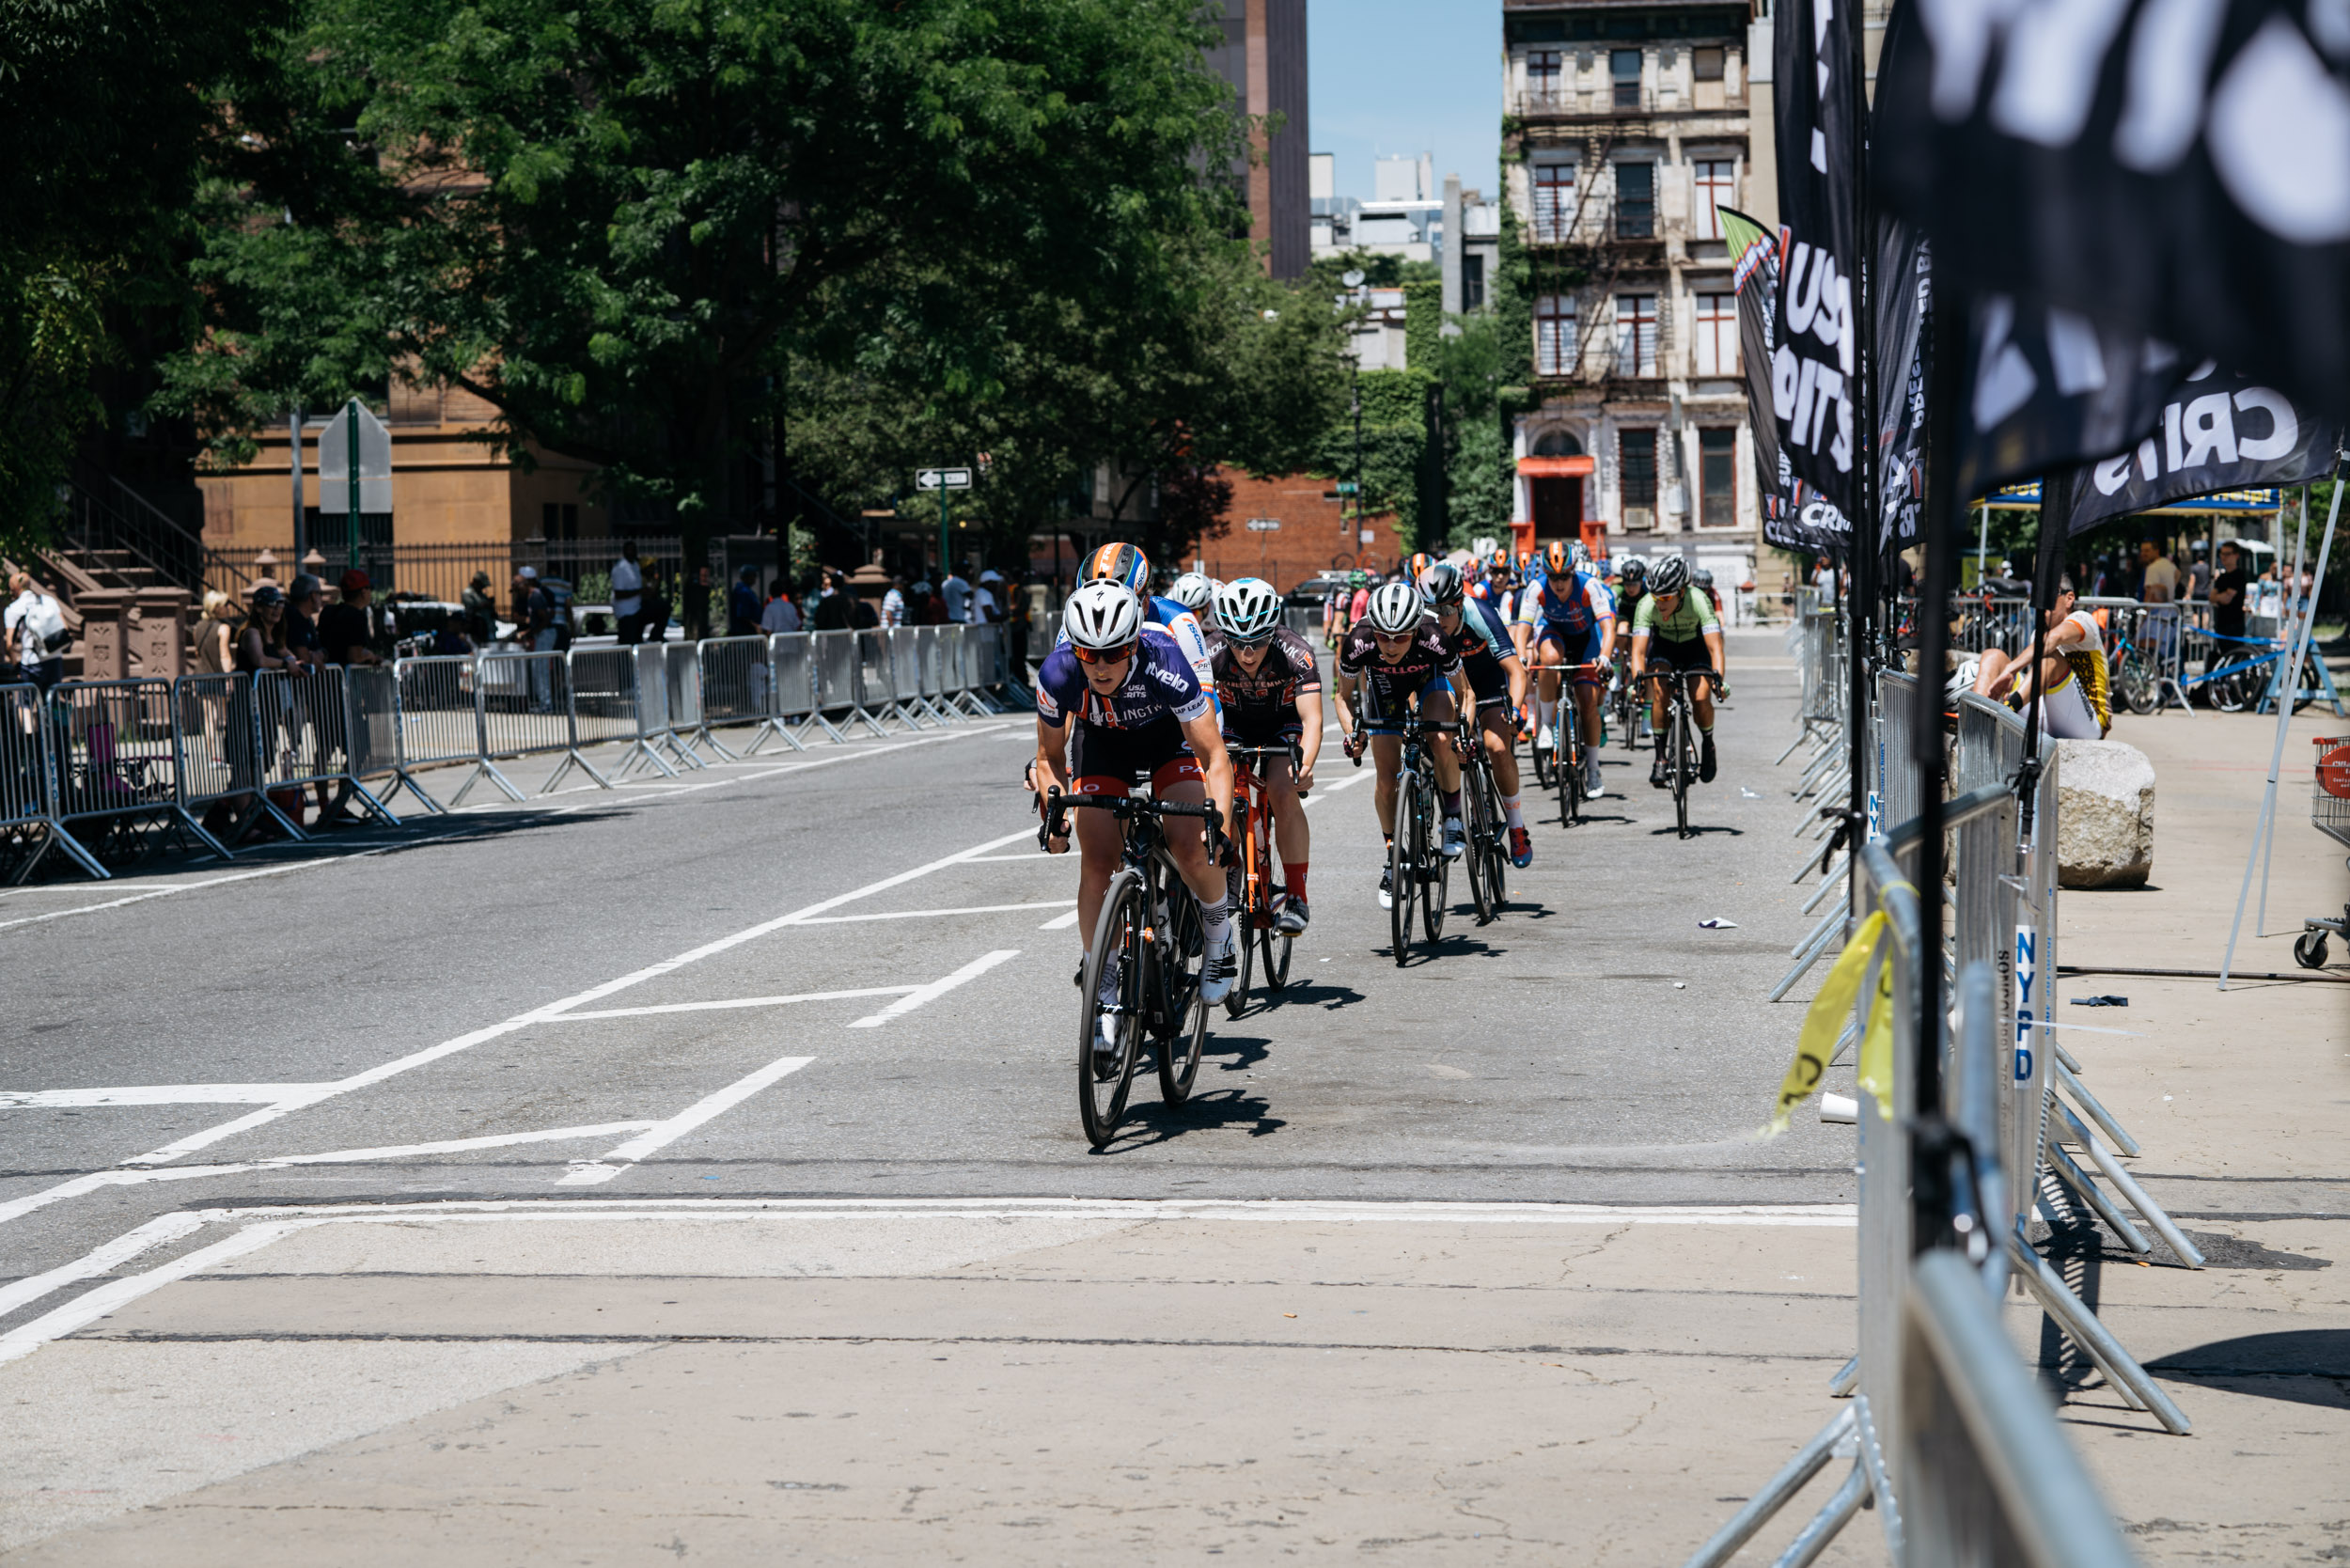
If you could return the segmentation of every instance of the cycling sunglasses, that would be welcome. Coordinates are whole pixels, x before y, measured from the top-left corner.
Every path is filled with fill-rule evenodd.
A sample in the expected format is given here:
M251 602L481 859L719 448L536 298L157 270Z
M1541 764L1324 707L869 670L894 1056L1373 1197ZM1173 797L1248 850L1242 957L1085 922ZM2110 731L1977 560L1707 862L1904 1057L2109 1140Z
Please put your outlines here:
M1376 642L1383 646L1395 646L1407 645L1416 639L1418 633L1410 631L1399 634L1390 634L1374 630L1372 635Z
M1125 644L1104 649L1089 649L1072 644L1072 651L1079 662L1091 665L1113 664L1123 662L1131 658L1136 651L1138 643L1131 641Z
M1269 629L1261 633L1246 636L1227 631L1224 635L1228 642L1238 647L1252 648L1267 645L1275 639L1277 629Z

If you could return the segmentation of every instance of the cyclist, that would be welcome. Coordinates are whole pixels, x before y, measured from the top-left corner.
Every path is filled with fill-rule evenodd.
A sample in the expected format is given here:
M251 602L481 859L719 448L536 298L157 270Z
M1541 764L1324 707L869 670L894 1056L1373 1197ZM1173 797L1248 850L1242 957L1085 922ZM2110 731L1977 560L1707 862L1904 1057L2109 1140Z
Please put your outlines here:
M1691 588L1688 563L1677 555L1658 558L1648 572L1649 595L1640 604L1632 629L1631 675L1637 682L1651 661L1680 670L1700 672L1702 678L1692 683L1693 705L1701 738L1700 781L1712 782L1716 774L1712 690L1720 683L1721 629L1709 599ZM1651 718L1655 736L1655 757L1650 780L1654 788L1667 788L1667 748L1670 741L1661 683L1651 698Z
M1166 596L1191 612L1205 634L1213 634L1215 629L1214 613L1214 592L1217 585L1207 575L1195 572L1183 573L1176 578Z
M1476 717L1502 798L1509 832L1512 863L1522 870L1531 864L1531 842L1522 816L1519 775L1515 761L1516 713L1526 698L1527 674L1498 614L1487 603L1466 596L1458 570L1439 562L1419 578L1420 592L1434 608L1437 626L1446 644L1459 656L1474 696Z
M1186 657L1167 632L1146 624L1141 600L1121 583L1099 580L1077 588L1064 606L1064 640L1041 666L1037 687L1037 752L1031 774L1042 802L1055 788L1078 795L1125 796L1137 777L1148 777L1155 799L1193 804L1208 797L1230 823L1234 774L1214 713ZM1169 819L1165 839L1178 870L1199 902L1206 940L1199 991L1205 1001L1220 1002L1233 982L1236 945L1223 871L1211 861L1202 833L1188 826L1192 819ZM1082 857L1077 916L1081 946L1089 951L1101 904L1121 856L1120 825L1105 813L1079 810L1073 826ZM1094 1047L1099 1054L1115 1051L1115 1030L1097 1016ZM1066 853L1067 834L1048 842L1048 853Z
M1401 580L1418 583L1437 558L1427 552L1417 552L1410 556L1404 564Z
M1474 700L1459 656L1447 645L1415 585L1390 582L1374 593L1364 619L1352 630L1339 655L1333 690L1349 757L1359 759L1368 743L1376 765L1375 802L1384 839L1393 845L1395 796L1404 727L1418 716L1440 721L1450 719ZM1444 808L1440 852L1447 859L1460 857L1464 848L1459 756L1454 746L1431 745ZM1391 874L1384 860L1378 895L1383 908L1392 908ZM1368 709L1349 699L1365 694L1368 687Z
M1287 896L1274 917L1277 930L1293 936L1305 931L1310 919L1306 891L1311 837L1302 799L1310 790L1324 730L1322 686L1318 660L1305 639L1282 624L1280 597L1268 582L1246 576L1221 588L1217 594L1218 636L1214 640L1214 667L1223 703L1222 729L1228 745L1295 747L1294 755L1274 759L1264 776Z
M1533 642L1536 665L1543 672L1537 705L1537 747L1551 747L1561 668L1581 666L1574 676L1572 709L1584 741L1585 794L1595 800L1603 794L1598 757L1600 739L1598 693L1604 681L1590 666L1604 666L1611 660L1616 633L1615 604L1605 584L1574 564L1566 542L1555 540L1547 548L1543 580L1522 594L1518 619Z
M1647 563L1642 557L1630 555L1618 563L1619 578L1614 589L1620 635L1610 677L1610 694L1620 691L1629 681L1629 630L1636 619L1638 605L1647 593L1646 575ZM1637 730L1636 720L1630 722Z
M1205 629L1199 618L1177 599L1148 594L1152 572L1147 557L1132 543L1114 543L1101 546L1088 556L1077 572L1080 586L1102 581L1116 582L1136 595L1142 607L1146 626L1165 631L1171 636L1192 668L1198 682L1214 701L1214 682ZM1070 640L1065 620L1060 641Z

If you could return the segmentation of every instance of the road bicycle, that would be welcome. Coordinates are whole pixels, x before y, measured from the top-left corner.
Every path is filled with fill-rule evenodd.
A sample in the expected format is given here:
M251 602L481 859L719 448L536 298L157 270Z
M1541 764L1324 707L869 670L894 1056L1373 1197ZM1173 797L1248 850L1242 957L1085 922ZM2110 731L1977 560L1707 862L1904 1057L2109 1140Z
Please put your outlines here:
M1561 826L1573 827L1582 821L1582 808L1588 797L1585 787L1587 743L1580 733L1579 708L1574 697L1575 677L1583 671L1597 671L1605 667L1594 664L1559 666L1561 695L1558 709L1559 763L1556 770Z
M2145 617L2142 610L2133 615L2117 615L2106 634L2110 691L2133 713L2141 716L2154 713L2159 699L2159 680L2148 657L2124 628L2123 621L2136 621L2142 630Z
M1687 799L1689 789L1698 777L1700 768L1699 735L1689 683L1701 677L1718 681L1718 676L1711 670L1687 671L1669 666L1651 666L1643 671L1640 681L1660 682L1665 693L1668 777L1674 799L1677 836L1684 840L1692 836L1688 822Z
M1468 730L1473 744L1470 756L1463 761L1463 791L1465 865L1479 925L1489 923L1507 906L1506 881L1510 859L1507 818L1490 754L1477 727Z
M1399 967L1408 963L1414 903L1418 904L1424 936L1432 947L1439 941L1449 905L1449 862L1437 851L1442 821L1442 802L1427 736L1434 733L1460 734L1460 723L1414 716L1407 724L1398 773L1393 838L1389 847L1393 953Z
M1110 811L1122 827L1121 865L1105 892L1081 974L1077 1059L1080 1111L1086 1136L1095 1150L1107 1144L1123 1117L1145 1033L1152 1040L1164 1104L1177 1107L1188 1100L1195 1083L1207 1028L1207 1005L1198 993L1205 944L1198 906L1166 846L1165 818L1190 817L1204 822L1211 858L1222 862L1228 846L1212 804L1192 805L1125 796L1064 795L1057 787L1048 797L1039 844L1067 833L1065 812L1073 807ZM1112 1018L1116 1049L1099 1057L1092 1049L1096 1013ZM1104 973L1115 981L1105 992Z
M1610 669L1610 683L1606 695L1607 712L1618 730L1623 748L1637 752L1639 743L1638 732L1641 710L1637 693L1630 678L1628 650L1621 644L1614 654Z
M1266 775L1273 760L1287 757L1294 770L1301 757L1294 744L1273 746L1227 745L1235 769L1234 818L1236 852L1228 870L1232 917L1241 922L1236 956L1238 966L1233 986L1223 1002L1230 1017L1239 1018L1246 1009L1258 952L1261 953L1268 997L1286 989L1293 938L1277 929L1275 920L1288 894L1278 879L1279 866L1274 852Z

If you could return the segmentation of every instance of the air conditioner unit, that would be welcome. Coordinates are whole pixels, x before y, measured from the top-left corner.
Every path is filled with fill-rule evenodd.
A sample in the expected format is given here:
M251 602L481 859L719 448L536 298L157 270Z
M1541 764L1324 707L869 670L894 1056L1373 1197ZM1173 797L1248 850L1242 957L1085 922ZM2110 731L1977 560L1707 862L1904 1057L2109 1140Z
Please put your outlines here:
M1652 530L1654 526L1654 511L1652 507L1640 506L1626 506L1623 510L1623 527L1628 532L1643 532Z

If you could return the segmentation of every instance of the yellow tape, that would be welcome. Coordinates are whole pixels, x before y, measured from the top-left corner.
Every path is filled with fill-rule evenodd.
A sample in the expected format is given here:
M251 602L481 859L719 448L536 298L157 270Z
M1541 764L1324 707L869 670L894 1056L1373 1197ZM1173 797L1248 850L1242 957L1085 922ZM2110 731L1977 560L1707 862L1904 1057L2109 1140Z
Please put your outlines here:
M1809 1009L1800 1030L1794 1057L1779 1089L1772 1120L1761 1136L1775 1137L1788 1130L1790 1113L1820 1087L1846 1017L1850 1014L1871 958L1888 920L1881 910L1867 917L1835 962ZM1891 1121L1892 1042L1891 964L1882 965L1858 1056L1858 1088L1875 1097L1881 1115Z

